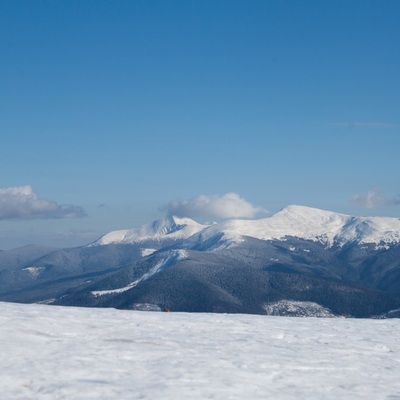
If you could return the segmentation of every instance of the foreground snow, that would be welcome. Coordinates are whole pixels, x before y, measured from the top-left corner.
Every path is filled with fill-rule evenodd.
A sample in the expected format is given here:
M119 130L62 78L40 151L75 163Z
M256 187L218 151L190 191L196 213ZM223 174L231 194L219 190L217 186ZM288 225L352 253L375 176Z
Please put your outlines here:
M0 346L2 357L0 372L0 392L3 399L174 399L299 399L400 399L400 320L319 319L241 315L169 313L123 311L108 309L86 309L0 303Z

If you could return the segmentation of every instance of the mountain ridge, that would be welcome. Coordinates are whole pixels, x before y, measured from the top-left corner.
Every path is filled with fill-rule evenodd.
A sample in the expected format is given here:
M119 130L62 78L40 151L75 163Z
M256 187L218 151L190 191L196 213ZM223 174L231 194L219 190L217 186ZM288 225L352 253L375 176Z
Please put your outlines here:
M206 227L208 225L203 225L189 218L182 218L174 216L169 216L156 220L151 223L142 225L137 228L122 230L112 231L104 235L96 241L88 245L89 246L114 244L129 243L139 243L150 240L160 240L164 238L173 239L184 239L189 237Z
M355 242L361 244L371 243L384 248L387 244L400 243L400 219L387 217L362 217L343 214L305 206L291 205L286 207L269 217L260 219L232 219L212 224L201 224L189 218L179 218L172 215L134 229L113 231L106 234L88 246L124 243L139 243L149 240L178 239L187 239L189 248L195 244L203 243L217 235L223 236L226 245L233 245L241 242L243 235L263 240L281 240L287 237L295 237L307 240L318 241L328 246L342 245L348 242Z
M5 263L0 271L0 300L22 302L43 302L47 304L161 310L167 308L175 311L248 313L282 315L312 316L393 317L397 316L400 308L400 220L395 218L375 217L358 217L302 206L288 206L270 217L256 220L229 220L213 224L200 224L189 218L166 217L134 229L110 232L92 244L76 248L56 250L42 256L18 262L19 254L1 254ZM7 260L15 260L9 266Z

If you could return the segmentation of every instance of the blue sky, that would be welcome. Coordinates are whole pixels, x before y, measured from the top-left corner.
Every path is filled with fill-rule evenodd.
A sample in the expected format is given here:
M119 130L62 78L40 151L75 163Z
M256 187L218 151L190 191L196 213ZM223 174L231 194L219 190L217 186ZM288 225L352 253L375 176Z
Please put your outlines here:
M290 204L298 204L358 215L399 216L400 82L400 2L395 0L298 1L189 1L30 1L10 0L0 2L0 250L30 243L72 246L86 243L109 230L130 228L160 217L172 205L192 210L199 202L225 204L227 193L237 193L235 205L253 206L253 211L242 216L266 216ZM203 209L202 218L217 218L218 214ZM29 185L30 191L14 190Z

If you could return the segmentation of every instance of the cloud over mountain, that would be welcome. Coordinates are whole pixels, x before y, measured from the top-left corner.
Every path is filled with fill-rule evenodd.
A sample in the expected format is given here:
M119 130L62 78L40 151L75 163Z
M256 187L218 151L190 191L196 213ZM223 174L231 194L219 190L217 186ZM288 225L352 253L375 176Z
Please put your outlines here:
M198 217L213 218L253 218L256 214L267 211L265 209L256 206L239 196L237 193L231 192L221 195L200 195L187 200L176 199L160 209L171 215L175 215L179 217L189 217L194 218Z
M71 218L78 218L86 216L86 212L81 207L73 205L58 204L55 201L39 198L30 185L22 186L4 188L0 188L0 220L23 219L23 220L36 219L48 219Z
M369 209L377 207L383 205L391 206L395 206L400 205L400 198L386 198L381 195L378 190L374 189L369 191L368 191L366 195L361 195L357 194L353 195L350 201L354 204L361 207Z
M379 191L375 189L368 191L366 195L361 195L357 194L353 195L350 201L354 204L361 207L369 209L377 207L382 204L384 200L379 193Z

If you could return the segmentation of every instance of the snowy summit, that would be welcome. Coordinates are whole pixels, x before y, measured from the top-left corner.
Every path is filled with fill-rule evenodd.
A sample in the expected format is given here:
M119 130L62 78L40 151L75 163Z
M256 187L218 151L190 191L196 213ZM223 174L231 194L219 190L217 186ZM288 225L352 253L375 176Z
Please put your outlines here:
M223 234L227 240L240 241L242 235L264 240L280 240L291 237L320 242L328 246L336 245L342 245L347 242L364 243L372 243L378 245L400 242L400 220L396 218L372 217L356 217L309 207L295 205L291 205L268 218L256 220L229 220L205 229L197 236L200 240L205 241L218 234Z
M361 244L368 243L383 247L386 245L400 242L400 219L396 218L376 217L357 217L304 206L292 205L283 209L270 217L256 220L233 219L210 225L203 225L189 218L180 218L173 216L169 216L149 224L143 225L135 229L114 231L105 235L91 245L122 244L140 243L150 240L159 241L167 239L179 240L192 238L188 244L204 242L218 235L223 236L224 240L230 243L241 242L243 235L263 240L282 240L288 237L292 237L319 242L328 246L341 245L350 242Z
M142 225L138 228L134 229L113 231L103 236L91 245L124 244L142 243L142 242L151 240L158 241L165 239L185 239L206 228L206 225L202 225L189 218L179 218L175 216L168 216L162 219L157 220L149 224Z

